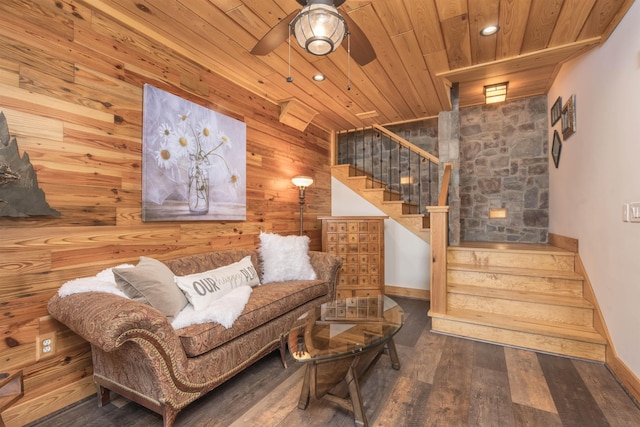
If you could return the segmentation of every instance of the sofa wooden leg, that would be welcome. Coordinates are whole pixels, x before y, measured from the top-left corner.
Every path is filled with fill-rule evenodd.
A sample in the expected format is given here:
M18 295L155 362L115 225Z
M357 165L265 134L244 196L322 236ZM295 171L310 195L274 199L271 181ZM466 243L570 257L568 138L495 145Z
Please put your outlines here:
M287 369L286 354L287 340L287 336L285 335L281 335L280 338L280 354L282 363L284 368Z
M102 407L110 403L110 390L96 383L97 390L98 406Z
M163 427L172 427L174 423L178 413L178 411L169 407L165 406L164 405L162 414L163 416Z

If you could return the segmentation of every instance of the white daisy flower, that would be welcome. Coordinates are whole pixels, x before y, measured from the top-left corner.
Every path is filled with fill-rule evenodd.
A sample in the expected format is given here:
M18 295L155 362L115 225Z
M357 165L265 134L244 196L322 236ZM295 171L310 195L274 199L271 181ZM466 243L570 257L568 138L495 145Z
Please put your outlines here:
M241 181L241 177L237 170L233 169L234 170L230 170L229 178L228 182L230 183L232 187L236 188L240 185Z
M200 121L198 124L196 131L197 131L197 136L203 140L208 140L211 135L212 131L211 127L208 123L204 121Z
M162 123L160 126L159 134L165 141L173 135L173 131L171 127L166 123Z
M223 132L219 132L218 134L218 138L219 144L224 146L228 148L231 148L232 144L232 142L230 138L225 134Z
M154 153L154 157L157 161L158 167L167 170L171 169L177 165L177 160L176 156L174 156L169 148L166 144L162 144Z
M188 157L190 154L194 154L197 148L192 136L186 132L179 132L176 134L176 138L174 138L175 143L174 144L177 157L180 158Z
M178 114L178 118L180 122L185 122L188 120L191 113L191 112L189 109L188 111Z

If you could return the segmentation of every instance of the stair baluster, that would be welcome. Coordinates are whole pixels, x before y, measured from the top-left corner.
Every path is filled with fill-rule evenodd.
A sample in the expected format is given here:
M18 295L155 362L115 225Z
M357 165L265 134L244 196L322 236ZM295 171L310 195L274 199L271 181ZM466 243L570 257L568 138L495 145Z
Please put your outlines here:
M375 187L380 188L385 186L391 190L395 190L400 194L400 198L408 203L408 211L412 213L427 214L425 206L433 200L431 188L433 183L437 183L437 172L433 171L430 165L439 163L438 159L414 145L380 126L373 126L341 132L337 134L338 155L337 164L349 164L354 166L356 175L365 175L370 177ZM423 185L423 173L428 174L425 185Z

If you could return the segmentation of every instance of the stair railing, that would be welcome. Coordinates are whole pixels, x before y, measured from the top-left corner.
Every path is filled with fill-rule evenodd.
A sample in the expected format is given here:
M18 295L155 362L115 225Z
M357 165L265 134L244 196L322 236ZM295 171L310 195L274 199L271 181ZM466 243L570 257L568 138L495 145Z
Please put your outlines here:
M449 207L447 203L449 191L449 184L453 165L450 163L444 164L443 176L437 206L428 206L427 211L429 212L431 228L430 238L431 254L430 283L430 313L435 314L446 314L447 300L447 257L448 235L448 217Z
M388 189L400 193L402 200L417 207L417 213L426 214L426 206L431 204L435 201L438 178L438 169L439 159L431 154L385 128L378 125L364 128L339 132L336 134L337 154L336 164L349 164L355 167L358 173L366 175L373 179L374 186L382 187L386 185Z

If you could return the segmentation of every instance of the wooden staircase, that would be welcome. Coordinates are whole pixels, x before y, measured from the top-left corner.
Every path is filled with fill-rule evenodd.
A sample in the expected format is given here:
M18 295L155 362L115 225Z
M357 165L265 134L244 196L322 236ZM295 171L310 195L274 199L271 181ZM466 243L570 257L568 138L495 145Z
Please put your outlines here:
M584 359L605 362L606 341L594 328L594 308L583 296L584 278L575 272L575 253L548 245L530 244L511 244L480 242L470 242L447 249L447 288L445 313L430 312L434 331L491 342Z
M375 179L365 172L350 165L336 165L332 167L332 176L351 189L384 212L388 216L396 221L425 241L430 243L429 216L418 213L419 207L417 203L411 203L401 200L401 194L396 191L388 189L386 183Z

